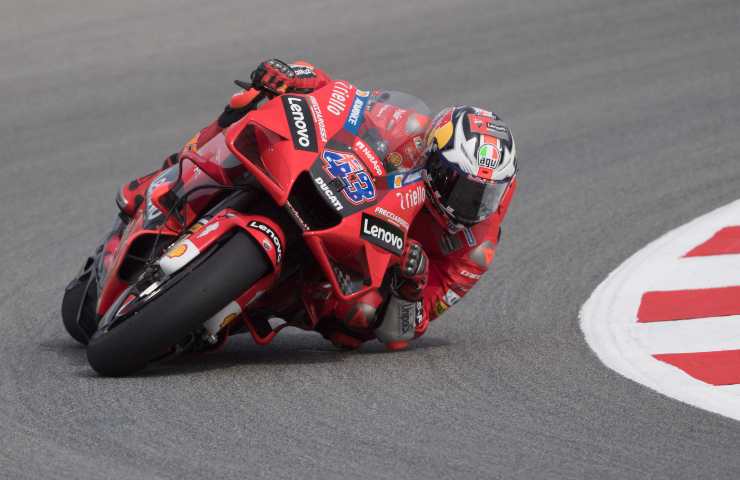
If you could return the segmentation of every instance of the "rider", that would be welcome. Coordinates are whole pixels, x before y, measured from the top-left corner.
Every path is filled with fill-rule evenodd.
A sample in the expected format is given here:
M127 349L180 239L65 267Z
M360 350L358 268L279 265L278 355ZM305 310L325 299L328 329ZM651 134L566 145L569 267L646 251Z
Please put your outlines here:
M424 334L430 321L436 319L469 292L491 265L501 233L501 226L516 188L516 148L509 128L492 112L469 106L444 108L432 121L427 131L426 164L424 179L427 192L425 208L419 212L409 230L409 237L392 289L391 299L384 306L382 297L374 292L352 302L335 302L333 316L322 319L315 329L335 345L346 348L356 348L365 341L378 337L391 349L404 349L410 340ZM275 96L287 93L309 93L330 83L331 79L325 72L306 62L287 63L274 59L261 63L251 74L252 86ZM263 99L247 89L234 95L220 116L191 139L183 149L197 149L258 106ZM123 186L116 201L125 215L132 216L142 201L147 187L158 171ZM402 335L398 333L398 322L408 321L409 306L413 308L414 330ZM173 165L178 159L177 153L166 158L163 169Z

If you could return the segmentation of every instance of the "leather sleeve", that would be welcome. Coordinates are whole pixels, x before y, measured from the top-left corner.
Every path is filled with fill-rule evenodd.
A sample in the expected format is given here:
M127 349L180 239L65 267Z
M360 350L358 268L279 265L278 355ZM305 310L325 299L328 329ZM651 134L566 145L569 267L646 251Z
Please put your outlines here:
M505 194L498 211L487 220L455 234L439 231L434 243L442 245L442 252L430 253L429 281L423 292L424 318L416 330L416 337L421 336L426 330L430 321L437 319L451 307L459 302L480 280L490 267L494 259L501 232L500 226L506 214L516 188L516 179Z

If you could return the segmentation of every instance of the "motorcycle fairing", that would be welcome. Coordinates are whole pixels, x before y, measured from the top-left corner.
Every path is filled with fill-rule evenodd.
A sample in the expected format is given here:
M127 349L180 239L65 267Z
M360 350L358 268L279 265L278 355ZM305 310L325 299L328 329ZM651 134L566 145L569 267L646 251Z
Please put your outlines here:
M386 92L373 92L372 96L343 81L336 81L308 95L291 95L274 99L230 127L225 136L228 148L262 184L278 205L286 207L296 217L300 217L299 210L330 211L340 216L337 221L322 222L319 229L302 218L297 218L307 244L338 296L344 299L354 298L381 287L385 274L405 245L409 225L423 205L418 192L421 177L418 166L409 161L393 166L393 175L378 175L377 170L386 173L385 167L371 164L372 155L383 158L384 149L401 146L411 132L415 134L429 114L384 103L394 96ZM310 197L289 200L299 179L308 173L315 191ZM373 217L376 228L362 237L362 211ZM354 150L363 147L356 142L359 137L372 150L360 156ZM401 230L404 238L395 238L392 228L381 228L384 222ZM337 102L336 90L349 93L343 97L347 102ZM383 239L373 242L367 241L368 235L384 235ZM395 248L382 248L383 241L394 242ZM255 149L247 150L238 146L257 144ZM296 200L312 203L308 206L294 204ZM413 131L407 126L413 123Z

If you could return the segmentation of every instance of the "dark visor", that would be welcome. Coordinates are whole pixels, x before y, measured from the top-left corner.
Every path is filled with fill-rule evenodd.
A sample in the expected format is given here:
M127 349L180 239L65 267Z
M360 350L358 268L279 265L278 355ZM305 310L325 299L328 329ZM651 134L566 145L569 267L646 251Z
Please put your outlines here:
M438 170L436 175L430 171L431 181L433 188L440 196L439 200L442 205L453 218L463 224L473 224L481 221L497 210L503 195L509 185L509 181L493 182L481 181L470 175L448 168L444 174Z

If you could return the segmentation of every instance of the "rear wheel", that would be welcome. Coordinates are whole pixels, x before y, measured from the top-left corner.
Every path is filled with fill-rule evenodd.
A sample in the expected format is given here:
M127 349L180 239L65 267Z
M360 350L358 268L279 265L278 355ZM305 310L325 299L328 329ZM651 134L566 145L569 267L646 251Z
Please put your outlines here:
M204 322L245 291L270 271L271 267L262 250L250 236L238 230L233 236L220 245L215 246L171 277L161 281L151 276L144 275L141 281L122 294L102 320L98 330L88 344L87 357L92 368L102 376L121 376L133 373L143 368L150 362L164 355L194 332L199 330Z
M82 270L72 282L65 288L62 304L62 315L63 323L69 335L81 344L86 345L96 329L97 325L96 305L97 299L97 285L95 271L95 262L94 258L88 258Z

